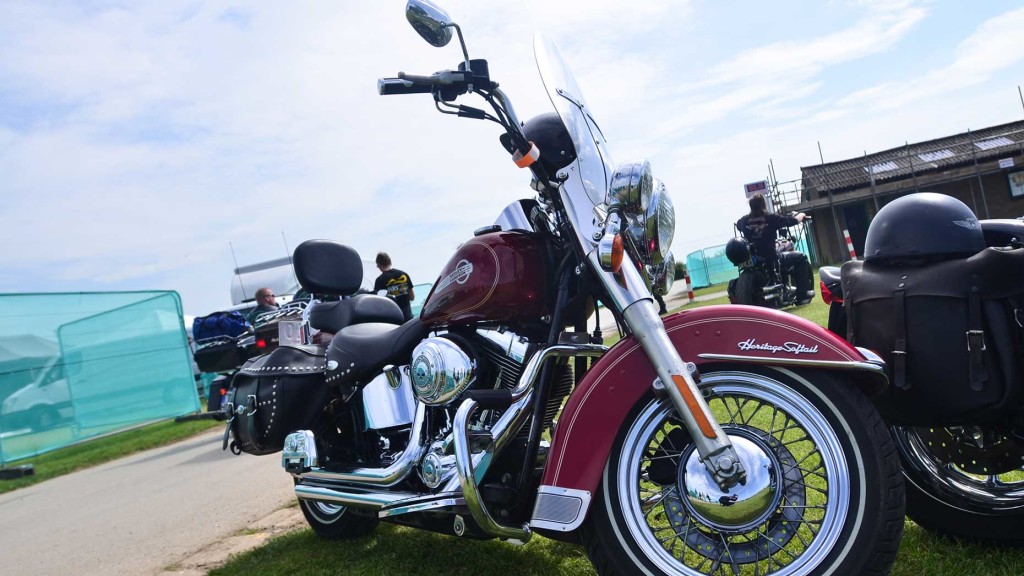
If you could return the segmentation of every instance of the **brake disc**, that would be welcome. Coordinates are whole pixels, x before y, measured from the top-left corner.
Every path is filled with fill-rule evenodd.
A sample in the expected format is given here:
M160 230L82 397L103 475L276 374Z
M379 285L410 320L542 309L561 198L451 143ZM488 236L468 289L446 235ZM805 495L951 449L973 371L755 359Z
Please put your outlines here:
M1019 469L1024 463L1024 446L1017 440L1004 434L978 427L927 428L922 427L912 429L932 456L940 462L954 465L966 473L982 475L998 475Z

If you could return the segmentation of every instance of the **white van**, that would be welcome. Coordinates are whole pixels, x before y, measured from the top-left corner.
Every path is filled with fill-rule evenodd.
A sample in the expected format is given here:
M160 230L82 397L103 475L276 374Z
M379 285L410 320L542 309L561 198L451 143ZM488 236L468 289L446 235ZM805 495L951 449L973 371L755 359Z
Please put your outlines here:
M59 356L55 356L46 365L32 382L15 391L3 401L0 415L5 431L17 430L27 428L36 431L46 430L71 419L74 414L64 367Z

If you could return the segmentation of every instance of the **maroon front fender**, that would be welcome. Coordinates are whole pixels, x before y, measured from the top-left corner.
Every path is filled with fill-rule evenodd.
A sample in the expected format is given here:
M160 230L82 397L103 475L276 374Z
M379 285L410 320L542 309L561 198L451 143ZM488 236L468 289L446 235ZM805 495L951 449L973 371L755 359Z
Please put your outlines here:
M683 359L701 366L716 362L742 363L749 362L764 365L808 366L826 369L846 369L869 394L884 388L887 384L882 368L870 363L859 351L826 329L795 315L759 307L722 305L687 310L664 318L667 334ZM650 390L657 375L637 340L631 336L618 343L591 368L570 397L558 421L541 483L542 494L594 494L614 440L628 413L642 396ZM540 499L531 524L537 527L566 531L575 529L585 516L589 498L584 495L581 509L575 521L566 523L539 521Z

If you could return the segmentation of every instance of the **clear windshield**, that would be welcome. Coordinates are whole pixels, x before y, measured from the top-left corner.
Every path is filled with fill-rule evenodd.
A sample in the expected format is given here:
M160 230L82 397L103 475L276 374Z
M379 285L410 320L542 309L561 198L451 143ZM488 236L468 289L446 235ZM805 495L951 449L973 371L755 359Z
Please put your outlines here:
M538 32L534 39L535 57L544 86L557 112L572 137L579 163L579 174L592 206L605 203L605 198L612 172L612 164L603 135L594 119L592 110L587 106L581 90L555 42Z

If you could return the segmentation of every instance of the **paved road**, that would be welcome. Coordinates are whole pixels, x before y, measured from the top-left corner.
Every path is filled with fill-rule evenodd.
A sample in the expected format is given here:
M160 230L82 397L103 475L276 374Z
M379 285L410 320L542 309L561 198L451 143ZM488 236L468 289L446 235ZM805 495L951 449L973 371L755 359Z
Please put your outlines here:
M221 451L220 429L177 444L144 452L0 496L0 574L60 575L150 575L185 559L208 544L229 537L294 500L291 477L280 468L279 456L237 456Z

